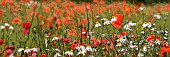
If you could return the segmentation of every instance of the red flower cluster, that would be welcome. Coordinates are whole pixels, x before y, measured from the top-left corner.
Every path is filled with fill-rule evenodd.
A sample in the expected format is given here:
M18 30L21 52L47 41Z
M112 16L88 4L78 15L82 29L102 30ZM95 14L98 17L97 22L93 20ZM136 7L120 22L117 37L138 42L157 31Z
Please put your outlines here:
M29 32L29 30L28 30L30 27L30 22L26 22L22 24L22 28L24 28L22 31L23 34L28 34Z
M0 45L4 44L4 41L0 39Z

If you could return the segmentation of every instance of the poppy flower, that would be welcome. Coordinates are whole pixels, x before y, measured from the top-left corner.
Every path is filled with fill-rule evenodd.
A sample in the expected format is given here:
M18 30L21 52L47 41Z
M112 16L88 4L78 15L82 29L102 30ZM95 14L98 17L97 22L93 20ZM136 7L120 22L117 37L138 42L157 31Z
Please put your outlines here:
M2 0L1 3L2 6L6 6L6 2L7 4L6 0Z
M0 41L0 45L4 44L4 42L1 38Z
M41 54L37 57L47 57L47 55L45 54Z
M4 10L0 9L0 17L4 12Z
M29 32L29 30L27 29L23 29L22 32L24 34L28 34Z
M154 40L154 35L151 35L146 38L147 42L150 42Z
M26 22L22 24L22 28L27 29L31 28L30 27L30 22Z
M19 26L20 22L20 21L18 17L15 17L14 19L13 17L12 24L18 24Z
M63 41L64 43L68 43L71 42L71 38L64 38Z
M104 39L103 42L105 44L109 44L109 40L108 39Z
M117 28L118 29L122 28L121 27L122 22L124 18L124 15L122 14L116 14L115 17L117 17L117 20L111 23L113 27Z
M93 0L93 3L97 3L99 1L97 0Z

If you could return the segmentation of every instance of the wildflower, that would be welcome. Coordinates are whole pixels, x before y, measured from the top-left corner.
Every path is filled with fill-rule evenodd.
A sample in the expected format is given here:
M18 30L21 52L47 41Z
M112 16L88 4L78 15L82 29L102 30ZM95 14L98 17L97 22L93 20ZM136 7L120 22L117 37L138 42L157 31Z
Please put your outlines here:
M20 22L19 18L15 17L14 19L13 17L12 24L18 24L19 26Z
M6 24L5 22L5 26L8 27L11 25L7 23Z
M45 39L45 46L48 47L48 42L47 41L49 40Z
M133 26L137 25L136 24L136 23L131 22L133 21L129 21L128 25Z
M109 20L107 18L103 18L100 20L104 21Z
M118 29L122 28L121 27L122 22L124 18L124 15L122 14L116 14L115 17L116 15L117 19L116 21L111 21L112 26Z
M142 53L138 53L137 57L143 57L145 55Z
M38 52L38 48L31 48L30 51L37 52Z
M54 48L54 50L59 52L60 50L56 48L55 50Z
M64 38L63 41L64 43L68 43L71 42L71 38Z
M19 52L25 51L24 50L24 48L20 48L16 51Z
M151 28L152 26L150 22L146 23L148 22L144 22L142 26L142 27L147 28Z
M59 40L59 37L55 37L57 36L53 37L52 41Z
M141 9L140 10L142 11L146 8L143 6L139 8Z
M9 29L13 30L15 28L13 26L9 26Z
M84 50L80 50L77 54L78 55L82 55L80 54L85 55L86 53L86 49L82 49Z
M147 51L147 47L146 43L143 47L142 51L145 52Z
M112 16L111 22L117 21L117 17Z
M81 45L82 46L78 46L75 48L79 51L80 50L84 50L85 48L85 46Z
M161 17L160 13L158 13L154 15L155 18L160 19Z
M86 47L86 50L90 52L92 52L92 47L90 45Z
M105 20L104 23L104 25L109 25L110 23L110 21L109 20Z
M100 27L102 25L100 23L96 22L95 27L96 28Z
M0 41L0 45L4 44L4 42L1 38Z
M5 29L5 26L0 26L0 29Z
M126 30L130 30L131 31L132 30L130 25L126 24L126 26L125 24L123 28Z
M101 16L97 15L96 18L99 19L99 17Z
M56 57L60 57L61 55L62 54L57 53L53 56Z
M70 56L74 56L73 50L69 51L67 51L63 54Z
M25 48L24 53L29 53L30 52L30 48L29 50L27 46L26 49Z
M30 27L30 22L26 22L22 24L22 27L25 29L29 29Z

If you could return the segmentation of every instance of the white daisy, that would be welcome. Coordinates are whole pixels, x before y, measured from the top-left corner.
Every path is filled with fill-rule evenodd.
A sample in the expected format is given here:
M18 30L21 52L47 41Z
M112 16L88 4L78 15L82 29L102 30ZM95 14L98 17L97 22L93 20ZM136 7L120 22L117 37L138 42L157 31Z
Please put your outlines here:
M0 29L5 29L5 26L0 26Z
M104 23L104 25L109 25L110 23L110 21L109 20L105 20Z
M25 48L24 53L29 53L30 52L30 48L29 50L27 46L26 49Z
M87 51L92 52L92 47L91 46L87 46L86 49Z
M142 53L138 53L137 57L143 57L145 55Z
M161 17L160 13L158 13L154 15L155 18L160 19Z
M111 23L117 21L117 17L112 16Z
M5 22L5 26L10 26L10 24L6 23Z
M101 16L97 15L96 18L99 18Z
M45 46L48 47L48 43L46 38L45 41Z
M140 8L141 11L145 9L145 7L143 6L141 7Z
M59 37L55 37L57 36L53 37L52 41L59 40Z
M70 56L74 56L73 50L69 51L67 51L63 54Z
M13 26L9 26L9 29L13 30L15 28Z
M53 56L56 57L61 57L61 54L57 53Z
M80 50L77 54L78 55L85 55L86 51L86 49L82 49L84 50Z
M25 48L20 48L16 51L18 52L22 52L24 49Z
M96 28L100 27L102 25L98 22L96 22L95 27Z

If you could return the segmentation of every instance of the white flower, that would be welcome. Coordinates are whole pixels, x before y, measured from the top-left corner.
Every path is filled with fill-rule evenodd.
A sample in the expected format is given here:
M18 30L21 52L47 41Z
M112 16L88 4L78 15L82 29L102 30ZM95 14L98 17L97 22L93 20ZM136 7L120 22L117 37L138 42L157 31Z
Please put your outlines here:
M138 53L137 57L143 57L145 55L142 53Z
M96 28L100 27L102 25L100 23L96 22L95 27Z
M69 51L67 51L63 54L70 56L74 56L73 50Z
M16 51L18 52L22 52L24 49L25 48L20 48Z
M166 16L164 19L167 20Z
M124 29L127 30L131 30L131 26L127 24L125 26L124 24Z
M59 40L59 39L60 38L55 36L52 40L52 41Z
M79 52L79 50L84 50L85 48L85 47L81 45L81 46L76 47L76 48Z
M117 17L112 16L111 23L117 21Z
M5 22L5 26L10 26L10 24L6 23Z
M48 46L47 39L45 39L45 46L47 47Z
M142 31L141 30L141 34L144 34L146 32Z
M154 15L155 18L160 19L161 17L160 13L158 13Z
M145 28L148 27L146 28L151 28L152 26L152 24L150 22L146 23L148 22L144 22L142 26Z
M87 46L86 49L87 51L92 52L92 47L91 46Z
M104 23L104 25L109 25L110 23L110 21L109 20L105 20Z
M96 18L99 18L101 16L97 15Z
M60 51L60 50L56 48L57 49L52 49L56 51Z
M103 18L100 20L105 21L107 20L107 18Z
M9 29L13 30L15 28L13 26L9 26Z
M156 28L151 28L151 31L156 31Z
M167 39L167 37L162 37L165 39Z
M135 24L137 23L133 23L131 20L128 24L128 25L133 26L137 25Z
M30 48L29 50L27 46L26 49L25 48L24 53L29 53L30 52Z
M86 51L86 49L82 49L84 50L80 50L77 54L78 55L82 55L80 54L85 55Z
M38 48L31 48L30 50L35 51L33 52L38 52Z
M56 57L61 57L61 54L57 53L53 56Z
M148 46L144 45L143 50L143 52L146 52L147 51L147 47Z
M140 8L141 11L145 9L145 7L143 6L141 7Z
M5 26L0 26L0 29L5 29Z

